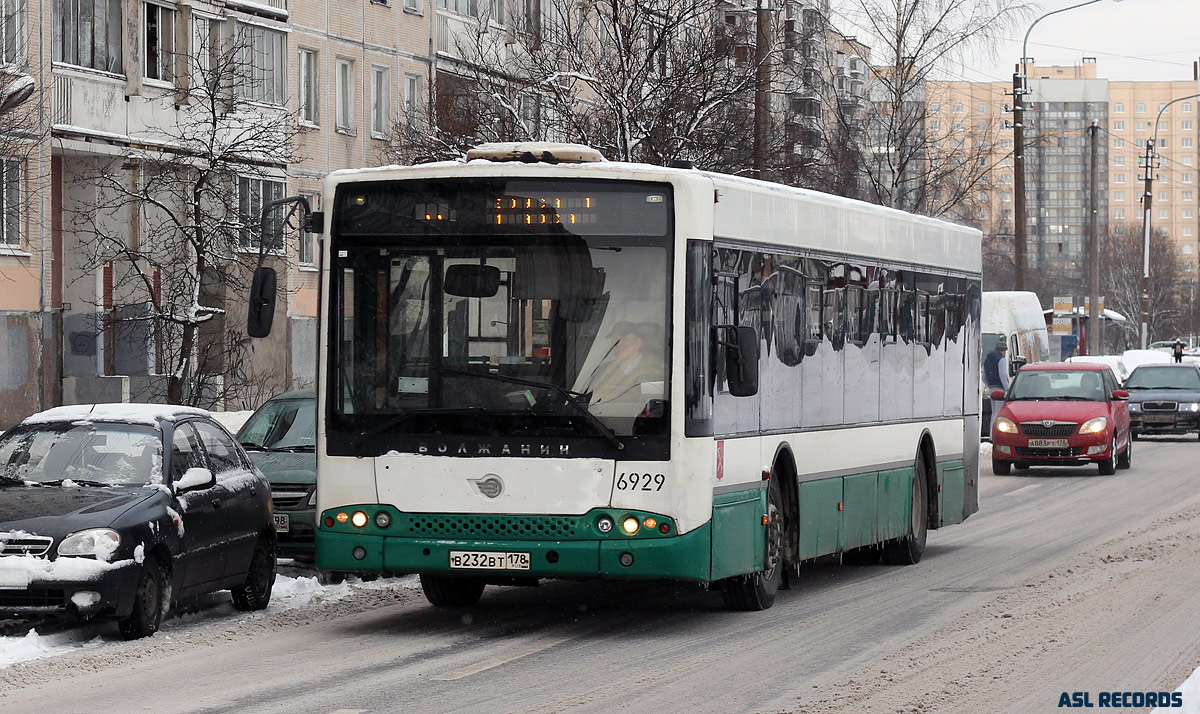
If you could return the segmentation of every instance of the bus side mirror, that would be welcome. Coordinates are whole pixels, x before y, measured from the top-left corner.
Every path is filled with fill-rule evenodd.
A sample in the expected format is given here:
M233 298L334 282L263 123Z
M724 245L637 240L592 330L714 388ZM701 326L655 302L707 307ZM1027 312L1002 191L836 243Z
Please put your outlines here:
M720 325L715 328L718 332L724 330L728 337L729 341L717 340L725 349L726 380L729 393L736 397L745 397L757 395L758 390L759 372L758 338L755 328L746 326Z
M247 334L254 338L260 338L267 337L271 332L275 307L277 279L275 269L265 266L260 266L255 271L251 285L247 318Z
M1009 361L1009 371L1010 377L1014 377L1022 367L1028 363L1026 357L1016 356Z

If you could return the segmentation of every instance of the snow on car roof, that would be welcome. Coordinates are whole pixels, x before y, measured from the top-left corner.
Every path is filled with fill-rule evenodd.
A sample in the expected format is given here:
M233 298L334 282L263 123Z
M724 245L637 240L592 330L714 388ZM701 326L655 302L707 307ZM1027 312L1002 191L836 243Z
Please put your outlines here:
M23 424L72 421L120 422L157 426L162 421L174 421L187 416L211 416L207 410L176 405L130 403L106 403L104 404L87 404L56 407L33 415L23 420Z

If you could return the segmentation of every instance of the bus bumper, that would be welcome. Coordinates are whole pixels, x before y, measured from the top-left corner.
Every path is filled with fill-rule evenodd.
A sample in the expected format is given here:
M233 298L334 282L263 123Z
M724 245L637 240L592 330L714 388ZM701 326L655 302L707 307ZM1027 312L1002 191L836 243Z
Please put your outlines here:
M635 538L602 537L553 540L538 540L481 538L427 538L385 535L375 532L349 532L343 524L328 527L321 523L316 532L316 564L319 569L329 571L446 574L467 575L500 578L548 578L663 579L708 582L711 578L711 529L709 523L682 535ZM529 553L529 569L451 569L450 551L479 551L493 553Z

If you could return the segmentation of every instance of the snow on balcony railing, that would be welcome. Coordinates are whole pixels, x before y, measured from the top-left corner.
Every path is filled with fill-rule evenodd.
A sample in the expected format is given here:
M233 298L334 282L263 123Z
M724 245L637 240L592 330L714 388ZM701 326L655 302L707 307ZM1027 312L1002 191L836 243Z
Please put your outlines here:
M71 77L60 74L53 74L51 93L51 115L53 124L71 124Z

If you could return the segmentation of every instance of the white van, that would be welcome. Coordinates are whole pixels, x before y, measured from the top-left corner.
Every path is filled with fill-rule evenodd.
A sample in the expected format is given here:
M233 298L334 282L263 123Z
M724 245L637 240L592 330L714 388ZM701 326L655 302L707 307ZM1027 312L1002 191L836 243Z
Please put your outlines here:
M1042 308L1037 296L1034 292L1016 291L990 291L982 293L981 316L981 342L984 359L1002 339L1007 346L1006 357L1011 377L1022 364L1030 364L1048 360L1050 355L1048 333ZM990 438L990 423L991 401L988 397L990 392L981 369L980 375L982 403L981 434Z

